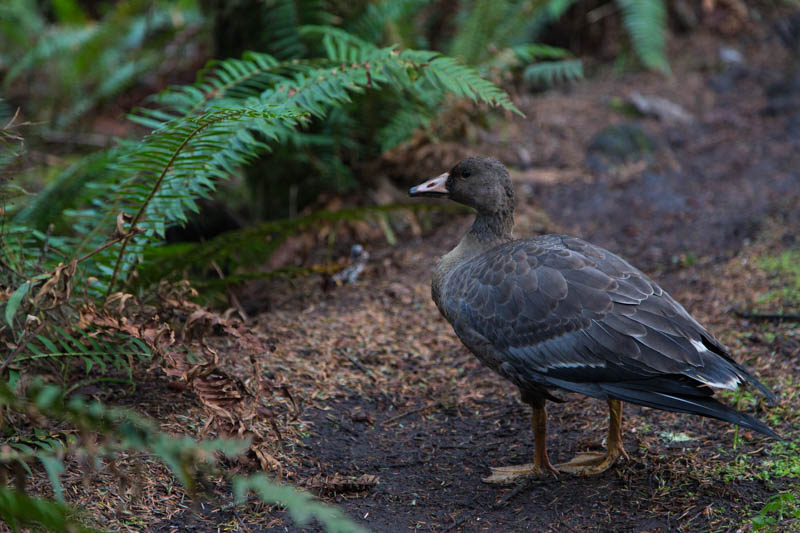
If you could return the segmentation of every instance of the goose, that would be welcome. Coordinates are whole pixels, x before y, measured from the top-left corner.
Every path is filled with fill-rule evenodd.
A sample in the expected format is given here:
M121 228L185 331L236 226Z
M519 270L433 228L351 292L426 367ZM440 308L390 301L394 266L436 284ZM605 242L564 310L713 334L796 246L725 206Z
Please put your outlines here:
M774 403L776 397L753 374L733 359L727 348L652 279L615 254L580 239L560 234L517 239L513 236L515 197L508 170L495 158L470 157L457 163L451 170L410 189L409 196L447 198L476 210L474 224L455 247L439 260L432 277L432 297L441 314L449 322L458 338L481 362L519 388L522 401L532 407L531 425L534 433L533 463L494 468L484 482L506 483L522 477L562 472L592 476L606 471L621 458L629 459L622 442L622 402L719 419L780 439L765 423L714 400L714 388L734 390L742 383L750 383ZM609 427L605 453L581 453L571 460L555 466L550 463L546 447L547 414L546 401L563 401L552 394L561 389L608 401Z

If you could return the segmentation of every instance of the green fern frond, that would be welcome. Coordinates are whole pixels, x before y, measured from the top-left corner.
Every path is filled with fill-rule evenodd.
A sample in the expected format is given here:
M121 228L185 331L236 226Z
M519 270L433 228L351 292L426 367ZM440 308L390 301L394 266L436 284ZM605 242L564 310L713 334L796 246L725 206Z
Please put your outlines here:
M561 82L566 82L575 81L583 77L583 63L579 60L564 60L560 61L551 61L536 63L525 68L523 72L523 76L525 80L531 83L536 83L550 85Z
M283 0L285 1L270 2L266 4L267 11L264 20L266 25L264 29L265 34L270 36L270 45L268 51L278 58L283 59L303 57L307 54L307 49L297 31L301 23L296 3L292 0Z
M368 42L378 43L386 31L388 26L402 20L410 17L432 1L430 0L383 0L375 3L369 2L360 17L347 24L345 29L349 32Z
M22 528L33 527L42 527L51 532L71 533L99 533L99 531L85 526L75 519L76 512L61 504L48 500L29 496L20 491L0 485L0 516L13 531L18 531Z
M87 185L93 182L102 182L103 175L108 172L108 167L121 153L119 149L111 149L95 152L84 157L58 174L48 187L34 196L20 209L14 212L12 219L15 224L44 231L51 224L60 222L53 214L62 214L67 210L79 204L84 198Z
M253 490L263 502L276 503L286 506L293 521L300 527L306 526L313 519L318 520L329 533L368 533L366 529L354 523L339 510L316 501L309 495L287 486L282 486L275 483L262 474L254 474L247 477L239 477L234 480L233 487L234 500L240 504L246 503L248 493Z
M309 57L309 49L299 30L304 25L314 24L329 25L333 23L333 17L327 10L327 3L323 0L281 0L266 2L264 17L264 34L269 36L268 46L264 51L281 60Z
M663 0L651 0L647 1L633 0L616 0L622 12L623 23L629 34L634 51L646 67L665 72L669 72L669 67L666 56L666 8Z
M361 46L360 42L335 29L324 32L336 57L335 68L299 68L294 78L284 78L261 91L259 102L261 106L281 105L283 110L293 110L294 114L281 116L277 122L243 116L227 118L224 126L216 126L197 151L191 147L201 140L193 140L197 119L180 119L168 128L160 123L172 115L159 111L142 111L139 116L139 121L161 129L154 134L154 141L149 141L136 152L139 163L122 165L130 172L146 172L154 176L159 175L153 188L162 190L148 199L140 177L116 189L122 205L143 205L137 213L130 212L136 222L144 219L144 235L132 238L126 252L119 254L117 264L112 271L127 272L136 262L149 238L162 236L169 225L186 222L186 212L195 209L194 198L211 190L215 179L223 178L267 146L260 139L276 141L291 138L299 115L325 117L331 108L351 103L351 94L385 85L400 86L414 92L417 79L424 79L439 90L481 101L518 112L506 93L484 79L473 69L436 53L410 50L398 53L388 48L378 49L370 45ZM239 63L224 62L216 68L228 72L229 76L247 77L251 71ZM339 53L361 60L355 63L342 64ZM232 99L214 100L220 106L234 104ZM249 77L251 83L269 83L268 79ZM272 65L262 57L259 69ZM198 98L198 91L182 91ZM307 32L322 31L311 27Z
M161 431L155 422L127 409L109 407L98 401L88 402L78 396L67 400L63 391L56 386L33 383L22 396L16 394L0 379L0 406L7 410L70 425L81 439L52 437L38 438L27 445L20 439L15 441L19 446L0 449L0 463L40 461L48 471L56 495L62 490L60 477L65 467L60 457L64 450L87 446L81 440L90 435L97 435L92 440L92 456L97 460L116 457L123 452L142 452L159 459L169 467L175 477L191 494L195 493L201 469L215 466L219 454L234 458L248 448L248 441L219 439L198 442L188 437L173 437ZM308 495L290 487L279 485L260 474L248 477L230 475L226 476L233 486L235 499L238 504L246 503L248 491L254 491L264 503L284 505L292 518L302 526L315 517L329 532L364 531L361 527L351 521L341 512L318 502ZM21 492L0 487L0 514L11 526L26 526L38 523L53 531L90 531L71 519L69 509L50 501L33 499Z
M570 57L572 54L566 49L538 43L526 43L528 44L518 45L511 48L514 55L521 63L530 63L536 60L545 59L562 59Z
M126 237L121 244L103 250L82 266L81 276L94 279L92 290L112 291L117 279L125 279L141 261L146 247L161 242L168 227L185 223L189 213L197 210L196 199L210 196L218 179L224 179L273 146L297 146L326 142L325 137L343 139L329 144L332 149L347 146L348 131L357 126L352 120L341 121L347 114L333 112L353 105L353 98L370 90L387 90L403 95L402 101L417 102L416 112L407 114L403 135L411 131L409 124L422 124L426 113L424 101L431 110L448 92L519 113L506 93L482 77L475 69L433 52L379 48L336 28L305 26L300 31L306 39L313 37L324 43L330 57L306 61L279 61L266 54L246 54L242 59L226 60L209 66L196 84L167 90L157 100L161 108L139 110L130 118L154 131L142 142L123 141L116 152L96 159L117 158L112 163L102 165L99 177L84 187L77 182L74 189L83 191L85 208L66 212L82 242L75 255L99 248L126 216L131 221L123 226L141 233ZM319 159L332 178L348 180L343 163L334 153L314 155L310 160ZM318 132L302 131L311 116L323 125ZM52 192L62 191L73 182L67 178L58 181ZM400 140L399 134L391 138L384 132L385 147ZM23 220L35 221L41 218L28 210Z
M502 44L496 42L496 36L494 32L506 15L509 2L502 2L495 0L473 0L471 7L465 19L459 22L458 26L460 30L455 36L448 51L451 55L461 59L467 64L474 65L481 63L491 55L490 47L503 48Z
M24 273L31 277L43 268L55 267L60 262L68 262L77 243L74 237L59 235L50 235L25 225L18 225L13 223L5 226L0 237L0 247L3 252L3 258L7 265L19 273Z
M425 65L422 73L432 84L459 96L468 98L474 101L480 101L487 102L494 106L502 108L524 116L522 112L513 104L507 93L491 82L483 78L474 68L464 65L452 58L444 56L429 56L426 62L425 58L428 53L412 51L405 51L400 56Z
M505 1L483 0L473 0L463 19L457 24L458 30L447 51L451 55L462 58L467 64L481 66L492 61L495 56L503 50L529 42L541 27L552 19L553 2L538 0L509 0Z
M181 483L192 492L194 488L193 465L202 460L212 460L216 451L235 457L246 448L246 442L220 439L199 443L187 437L172 437L160 431L154 422L126 409L108 407L97 401L87 402L81 396L68 399L59 387L35 383L29 386L24 397L15 395L4 382L0 382L0 405L21 413L33 413L69 424L84 432L99 432L108 442L94 451L100 457L126 450L150 452L167 464Z
M28 112L46 110L50 112L46 119L59 128L63 128L107 98L114 96L140 78L142 73L156 71L164 61L165 49L162 45L180 30L193 26L199 27L203 22L196 5L191 2L176 4L160 0L152 2L118 2L105 11L101 20L92 24L47 24L43 30L29 34L27 46L18 47L26 52L19 57L6 58L11 66L4 80L4 87L9 88L23 73L35 69L47 82L49 89L39 96L35 90L31 102L27 104ZM178 44L173 53L180 54L182 44Z
M67 390L67 394L92 382L113 380L133 384L133 362L148 363L151 359L152 353L149 347L141 340L131 336L117 332L102 334L76 329L72 333L54 325L47 335L37 335L36 339L26 345L26 349L21 351L13 361L18 364L26 364L45 361L55 362L64 372L75 359L83 362L86 376L89 376L94 368L100 373L96 377L83 381ZM110 376L112 371L125 374L127 379L118 379Z
M326 53L328 59L339 62L346 62L355 63L362 62L379 49L378 46L344 30L335 27L315 25L308 25L300 28L300 33L305 37L314 37L320 39Z
M198 82L192 85L176 87L161 93L154 99L165 109L181 115L194 114L212 101L228 98L240 100L257 96L266 88L283 79L283 75L289 70L294 63L287 64L279 61L269 54L250 52L246 52L242 59L230 59L223 61L210 61L198 75ZM135 115L131 117L134 121L141 120ZM144 124L158 127L159 121L154 124Z
M384 152L389 150L399 145L408 139L414 131L427 125L436 112L425 105L412 103L403 106L394 113L387 124L379 131L377 137L381 147ZM441 101L434 98L433 102Z
M0 2L0 64L4 67L11 63L14 49L24 49L30 45L31 37L43 35L49 23L42 12L41 14L37 0L18 0L11 2Z
M16 60L4 78L4 84L6 88L23 72L43 62L63 54L68 50L74 50L86 44L97 32L97 26L85 26L75 28L51 30L41 38L37 44L20 58Z
M244 164L255 155L254 147L266 147L246 130L255 127L268 137L279 137L281 128L295 124L305 113L289 107L270 104L256 106L254 102L252 107L218 109L195 116L176 119L164 124L141 143L136 151L118 164L130 176L115 188L115 195L123 212L133 217L129 226L136 229L141 222L142 233L123 242L120 248L109 248L107 253L115 253L117 257L110 278L106 277L107 269L98 273L107 283L106 293L110 294L119 275L125 276L133 266L145 245L164 238L167 226L186 222L187 211L196 211L195 198L206 196L214 187L213 178L223 176L232 170L232 165ZM163 113L155 111L142 111L140 116L152 121L164 117Z

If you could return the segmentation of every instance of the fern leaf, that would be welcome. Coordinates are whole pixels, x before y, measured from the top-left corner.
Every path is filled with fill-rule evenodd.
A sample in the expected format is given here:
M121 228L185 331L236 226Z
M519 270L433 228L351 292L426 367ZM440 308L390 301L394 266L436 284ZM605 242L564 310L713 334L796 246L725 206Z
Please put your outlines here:
M68 209L75 206L83 199L86 186L93 181L102 181L102 174L107 171L107 166L120 155L120 151L116 149L101 151L88 155L58 174L48 188L38 193L21 209L15 213L12 219L15 224L23 225L40 230L45 230L49 224L60 222L54 217L55 213L63 213Z
M523 63L529 63L539 59L562 59L571 57L570 52L565 49L537 43L529 43L512 47L512 51L517 59Z
M427 106L412 104L403 107L395 112L389 121L378 133L378 138L382 151L387 151L397 146L409 138L415 130L427 125L431 118L436 113ZM435 98L434 102L441 101Z
M0 485L0 516L13 530L17 530L21 527L31 527L40 526L49 531L58 532L99 533L99 531L84 526L74 519L75 511L65 506L55 502L29 496L20 491Z
M525 68L523 75L524 79L529 82L550 85L561 82L568 82L577 80L583 78L583 66L581 60L564 60L560 61L552 61L536 63Z
M496 40L492 30L496 29L506 14L507 2L499 2L495 0L473 0L471 9L465 19L459 23L460 31L456 34L448 51L452 55L461 59L468 64L473 65L481 63L490 56L490 47L497 46Z
M380 41L388 25L412 16L418 10L431 2L431 0L385 0L375 3L368 3L364 11L359 18L347 25L347 31L368 42L376 42Z
M635 52L645 66L666 73L670 71L666 56L666 10L663 0L651 0L647 1L635 0L616 0L622 12L623 23L629 34Z
M264 34L269 36L269 42L266 51L279 59L295 59L309 56L308 48L299 30L304 24L333 24L333 17L326 9L326 2L322 0L281 0L277 1L266 2L264 17Z
M140 221L144 222L143 234L124 241L119 249L108 248L118 255L110 277L102 276L108 280L107 295L111 292L118 275L125 275L135 263L145 244L164 237L168 223L186 222L186 211L195 210L194 197L201 196L213 188L213 182L207 177L230 166L230 161L220 160L218 151L226 148L225 141L240 134L239 128L247 125L246 121L265 121L266 127L281 119L289 123L302 117L302 113L270 104L256 108L233 108L219 109L169 122L146 139L135 153L119 164L131 176L116 189L118 197L126 199L128 205L138 206L132 216L131 228L135 228ZM242 152L234 162L243 163L249 156ZM190 184L194 194L186 194L185 187ZM195 176L195 170L204 170L206 175Z
M128 226L141 233L127 237L122 243L104 249L84 264L80 275L93 279L92 293L109 292L117 279L124 279L140 263L146 248L161 241L168 227L186 222L189 213L197 210L196 199L212 194L217 180L226 178L257 156L275 146L329 146L331 151L325 154L314 154L306 160L320 162L332 182L345 186L353 181L334 149L354 145L350 134L357 125L345 111L357 96L371 90L392 91L411 103L393 124L402 125L391 138L386 129L379 133L385 147L392 145L427 120L448 92L519 113L506 93L480 76L477 70L434 52L379 48L335 27L305 26L298 30L302 37L323 43L330 57L320 59L280 61L267 54L247 54L242 58L209 64L195 84L170 89L158 97L159 109L140 109L130 118L154 131L143 142L123 141L114 153L96 157L105 163L92 183L74 183L86 208L65 211L81 240L76 255L101 247L121 214L131 218ZM327 121L319 134L301 130L310 120ZM66 177L50 190L52 195L64 190L72 181ZM41 220L33 211L20 219L24 221Z
M233 488L234 498L237 503L242 504L246 502L248 492L253 491L257 493L262 501L273 504L277 503L286 507L294 522L302 527L308 524L312 518L318 520L329 533L367 533L366 529L351 521L339 510L317 502L311 496L290 487L278 485L262 474L254 474L247 477L239 477L234 479Z

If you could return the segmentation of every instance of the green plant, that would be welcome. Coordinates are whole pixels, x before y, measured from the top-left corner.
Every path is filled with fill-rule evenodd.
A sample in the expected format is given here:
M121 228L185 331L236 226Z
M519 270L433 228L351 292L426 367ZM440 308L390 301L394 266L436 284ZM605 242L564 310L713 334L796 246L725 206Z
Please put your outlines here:
M630 38L634 52L644 65L648 68L668 73L669 69L666 53L666 7L663 0L652 0L643 2L636 0L616 0L622 15L622 20Z
M59 387L32 384L24 393L15 393L4 383L0 382L0 405L9 412L40 420L39 426L55 423L64 424L77 430L77 434L62 438L45 437L44 429L32 440L12 442L0 452L0 466L14 470L16 466L29 470L32 462L41 462L48 474L57 503L28 496L20 485L16 489L0 488L0 515L16 530L19 525L40 524L54 531L90 531L72 519L73 512L64 507L60 475L64 469L64 456L89 453L91 469L83 474L90 477L92 468L98 468L106 461L112 461L122 453L133 451L151 454L163 461L190 494L198 494L201 479L213 473L220 475L217 455L235 456L247 448L247 442L227 440L195 441L187 437L173 437L164 433L151 421L128 410L108 407L99 402L88 402L78 397L67 400ZM307 495L289 487L279 485L260 474L247 477L228 474L228 481L233 485L236 503L244 504L249 490L254 490L263 502L285 506L294 520L302 527L314 517L329 531L365 531L361 527L347 519L340 511L317 502Z
M127 0L108 4L95 24L79 2L72 0L53 2L53 15L56 25L50 22L46 11L34 0L13 0L0 6L0 31L5 37L5 47L0 47L0 70L6 70L2 86L5 92L24 91L26 99L26 114L50 123L50 128L61 129L71 125L88 111L136 83L145 73L156 74L186 53L191 44L188 38L202 29L203 20L193 0L174 2L143 0Z
M800 505L795 494L789 493L779 493L769 498L757 515L750 520L755 531L794 531L800 528Z
M301 129L311 120L320 119L353 102L351 95L380 90L407 90L410 94L451 93L515 110L507 95L468 67L433 52L376 48L339 30L308 28L308 32L320 32L329 57L307 62L279 61L265 54L247 54L242 60L226 60L209 68L196 84L172 89L159 96L160 109L142 109L132 118L154 130L142 142L127 141L110 156L96 156L102 165L91 165L97 172L91 181L76 180L72 168L55 181L51 189L70 188L77 208L63 211L64 219L73 222L73 236L63 236L58 249L69 249L67 260L76 262L75 277L92 280L92 290L109 295L141 259L146 247L158 244L169 226L186 222L187 213L196 210L196 199L210 195L218 179L224 178L272 146L298 144L308 137ZM30 232L14 218L5 239L15 256L19 272L38 259L43 235ZM38 222L36 201L29 209L18 210L21 222ZM112 234L120 243L106 242Z
M800 249L788 249L776 255L767 255L760 260L759 266L777 281L778 287L767 291L758 297L757 303L765 308L773 310L777 307L787 309L800 307Z
M19 531L21 526L40 526L51 532L78 533L87 533L96 532L97 530L86 527L74 518L75 512L66 506L53 501L40 498L32 497L20 491L0 486L0 516L13 531Z

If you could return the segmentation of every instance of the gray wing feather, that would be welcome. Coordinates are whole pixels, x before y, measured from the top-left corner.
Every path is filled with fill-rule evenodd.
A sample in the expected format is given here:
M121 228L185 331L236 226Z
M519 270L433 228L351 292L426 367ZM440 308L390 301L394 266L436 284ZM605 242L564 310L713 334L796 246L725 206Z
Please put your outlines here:
M576 238L548 236L544 238L513 241L459 267L448 284L450 304L458 311L458 322L483 336L521 376L528 374L531 380L540 383L543 378L578 383L625 381L667 374L683 375L707 384L733 387L743 379L756 380L731 359L722 345L686 312L684 308L644 274L614 254Z

